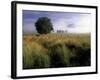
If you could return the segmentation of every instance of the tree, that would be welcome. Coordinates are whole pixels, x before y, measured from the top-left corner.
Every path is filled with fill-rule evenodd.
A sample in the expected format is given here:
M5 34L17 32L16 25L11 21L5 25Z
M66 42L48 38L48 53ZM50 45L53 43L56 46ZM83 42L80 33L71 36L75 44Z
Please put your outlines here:
M41 34L45 34L49 33L53 30L53 26L50 19L47 17L40 17L36 22L35 24L37 32Z

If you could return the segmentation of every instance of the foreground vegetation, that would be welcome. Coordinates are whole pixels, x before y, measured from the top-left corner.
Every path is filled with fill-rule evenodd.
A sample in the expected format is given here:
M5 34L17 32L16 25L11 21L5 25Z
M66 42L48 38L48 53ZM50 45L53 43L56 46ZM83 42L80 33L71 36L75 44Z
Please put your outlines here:
M44 68L53 68L64 67L68 67L85 66L89 66L91 65L90 61L91 57L90 56L91 51L90 48L91 50L90 39L90 34L66 34L68 35L64 34L44 34L40 35L33 34L29 35L23 35L23 69L27 69Z

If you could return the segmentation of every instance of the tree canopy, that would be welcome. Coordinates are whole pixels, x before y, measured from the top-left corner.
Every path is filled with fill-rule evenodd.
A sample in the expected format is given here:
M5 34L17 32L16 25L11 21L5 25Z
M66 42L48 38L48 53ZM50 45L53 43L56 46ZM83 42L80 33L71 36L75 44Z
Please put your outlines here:
M35 24L37 32L41 34L45 34L49 33L53 30L53 26L50 19L47 17L40 17L36 22Z

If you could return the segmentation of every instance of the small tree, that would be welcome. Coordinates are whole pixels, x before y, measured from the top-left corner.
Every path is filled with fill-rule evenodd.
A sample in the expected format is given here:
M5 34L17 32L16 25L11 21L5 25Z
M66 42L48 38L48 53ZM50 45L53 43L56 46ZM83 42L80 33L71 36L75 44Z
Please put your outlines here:
M47 17L40 17L36 22L35 24L37 32L41 34L46 34L51 32L52 29L53 31L53 26L50 19Z

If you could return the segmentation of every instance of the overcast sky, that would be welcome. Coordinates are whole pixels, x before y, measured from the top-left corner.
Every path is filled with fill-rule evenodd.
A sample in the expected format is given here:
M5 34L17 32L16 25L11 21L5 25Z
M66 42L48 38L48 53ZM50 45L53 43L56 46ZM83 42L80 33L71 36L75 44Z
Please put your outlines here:
M32 32L36 32L35 26L35 22L37 21L39 17L46 17L50 18L53 25L54 31L56 32L58 30L69 31L67 32L74 33L90 33L91 31L91 14L89 13L82 13L68 12L54 12L40 11L27 10L23 10L23 32L32 33Z

